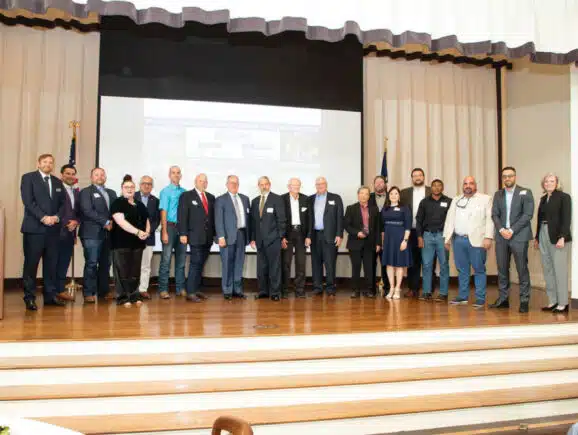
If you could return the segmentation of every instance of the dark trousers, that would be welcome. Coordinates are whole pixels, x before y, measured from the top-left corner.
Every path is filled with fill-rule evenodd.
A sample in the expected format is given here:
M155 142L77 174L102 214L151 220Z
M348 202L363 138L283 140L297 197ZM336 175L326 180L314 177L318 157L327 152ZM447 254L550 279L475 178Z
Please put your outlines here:
M220 253L222 269L222 290L224 295L243 294L242 280L243 276L243 268L245 257L245 249L246 245L245 234L245 230L237 230L236 244L229 244L224 248L220 248Z
M258 281L259 295L267 295L271 297L276 296L280 296L281 288L281 240L277 240L268 246L257 246L257 265Z
M508 300L510 287L510 264L511 256L513 255L519 279L520 295L520 303L528 303L530 298L530 276L528 266L528 242L522 242L510 240L506 240L499 235L496 238L496 256L498 272L499 298L500 301Z
M407 281L409 289L414 292L419 292L420 287L422 260L421 250L418 246L418 242L416 233L415 229L411 229L410 235L408 244L411 251L412 259L412 266L408 268L407 275Z
M375 284L374 274L375 276L375 252L376 246L372 243L365 243L361 249L357 250L350 250L349 252L352 269L352 291L373 293ZM362 265L363 266L364 278L362 281L360 274Z
M295 275L294 282L297 295L304 293L306 260L306 251L304 241L304 237L300 229L292 229L287 235L287 248L282 251L283 269L283 292L287 294L289 287L289 283L291 275L291 268L293 257L295 255Z
M66 283L68 269L72 258L74 247L74 232L69 232L60 235L58 250L58 256L56 272L56 293L58 294L64 292Z
M43 268L44 282L43 293L45 301L52 301L56 295L56 270L58 258L59 235L59 231L49 231L44 234L23 233L23 240L24 262L23 271L24 301L35 301L37 270L41 257L43 262Z
M186 283L187 294L192 295L200 291L202 280L202 273L210 251L210 245L189 245L190 251L190 256L188 276Z
M313 230L311 249L312 267L313 289L315 293L323 293L323 266L325 266L325 274L326 290L328 294L335 294L336 290L335 279L336 271L337 249L333 240L329 242L325 240L325 236L323 230L319 231Z
M82 241L85 260L83 283L83 292L84 296L92 296L105 297L109 291L110 263L110 241L107 234L104 239L83 239Z
M117 292L117 304L123 304L129 302L133 303L142 299L138 288L143 249L120 248L113 250L113 267L116 273L115 276L119 280L116 284Z

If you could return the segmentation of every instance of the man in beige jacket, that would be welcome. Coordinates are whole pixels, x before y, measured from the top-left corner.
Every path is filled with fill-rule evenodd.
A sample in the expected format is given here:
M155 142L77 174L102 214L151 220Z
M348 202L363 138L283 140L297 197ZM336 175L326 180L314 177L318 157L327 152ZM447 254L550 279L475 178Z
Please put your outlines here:
M478 193L476 179L469 175L463 182L463 194L455 197L448 212L444 228L444 237L446 249L450 250L450 243L453 247L455 264L458 271L459 285L459 295L449 304L458 305L467 305L469 294L470 270L474 269L475 297L474 308L481 308L485 306L486 296L486 263L487 251L491 246L494 235L494 226L492 218L492 199L489 195Z

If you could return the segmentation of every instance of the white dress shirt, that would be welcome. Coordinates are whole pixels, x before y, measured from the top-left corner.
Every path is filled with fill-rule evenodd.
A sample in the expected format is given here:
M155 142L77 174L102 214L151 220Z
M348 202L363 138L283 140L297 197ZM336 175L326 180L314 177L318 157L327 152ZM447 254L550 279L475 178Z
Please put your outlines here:
M299 196L298 195L296 200L291 194L289 194L290 200L291 211L292 225L301 225L300 218L299 200Z
M73 187L68 185L65 183L63 183L65 188L65 190L67 193L71 202L72 208L73 209L74 209L75 203Z
M38 171L42 178L43 184L45 181L44 182L45 177L48 177L49 195L52 199L52 185L51 178L50 174L45 174L40 170Z
M419 206L421 202L425 197L426 195L426 191L425 186L420 186L422 187L413 187L413 199L412 222L412 228L416 228L416 217Z
M240 222L237 222L237 229L241 229L246 227L245 216L245 212L243 204L241 199L239 195L237 194L232 194L230 191L229 193L233 202L233 205L237 207L239 211Z

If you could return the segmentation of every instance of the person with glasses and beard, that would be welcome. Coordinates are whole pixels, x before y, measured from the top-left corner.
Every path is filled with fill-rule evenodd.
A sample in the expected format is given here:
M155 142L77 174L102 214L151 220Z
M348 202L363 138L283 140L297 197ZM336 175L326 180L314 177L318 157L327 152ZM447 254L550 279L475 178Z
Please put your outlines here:
M387 195L387 181L385 177L381 175L379 175L374 178L373 185L374 191L370 194L369 203L372 206L377 208L380 214L384 206L386 206L388 202ZM383 289L389 289L390 286L389 281L385 267L381 265L381 255L375 254L375 259L381 271L381 283ZM377 294L377 267L373 267L373 281L372 292L374 296Z

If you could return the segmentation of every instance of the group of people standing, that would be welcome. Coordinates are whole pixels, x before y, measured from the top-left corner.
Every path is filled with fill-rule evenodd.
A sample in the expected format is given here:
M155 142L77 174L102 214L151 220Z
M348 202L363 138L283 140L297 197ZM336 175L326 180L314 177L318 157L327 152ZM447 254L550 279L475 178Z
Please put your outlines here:
M25 211L22 227L24 250L24 299L28 310L37 310L35 294L37 266L42 257L44 281L44 305L62 305L73 297L63 289L78 230L84 253L84 302L89 304L101 299L116 298L117 303L129 307L151 297L148 292L155 233L160 226L162 251L159 273L159 297L169 299L169 270L174 251L176 293L193 302L201 302L208 297L201 291L202 271L214 242L218 243L222 267L222 292L225 299L245 299L242 276L246 245L257 250L258 299L269 298L275 302L288 297L292 264L295 257L295 297L305 298L306 248L311 248L313 294L334 296L337 254L345 230L352 269L352 298L377 296L376 264L380 264L383 285L388 299L399 299L406 269L410 294L423 300L433 300L433 278L436 261L440 268L439 292L435 301L448 302L449 250L453 249L459 276L459 294L450 304L468 304L470 269L474 270L475 308L485 307L486 294L486 254L495 238L500 295L490 308L509 308L510 258L514 256L520 282L520 312L528 312L530 281L527 263L529 241L533 239L530 224L534 211L534 202L531 190L517 186L515 168L507 167L502 172L504 187L492 197L479 193L474 177L464 178L462 194L452 199L443 194L443 180L436 179L426 187L424 170L417 168L412 171L412 187L401 190L395 186L387 189L386 179L379 176L374 179L374 193L366 185L358 188L358 201L344 209L341 196L327 191L327 180L321 176L315 180L316 193L310 196L302 195L300 179L290 178L285 195L271 193L271 181L265 176L258 179L259 196L251 200L239 192L239 178L233 174L227 177L225 194L217 197L207 192L208 182L205 174L196 175L194 188L188 191L181 187L181 169L174 165L169 170L170 184L160 191L159 198L152 194L153 178L146 176L141 177L138 192L131 176L125 176L121 184L121 197L105 186L107 173L101 167L91 170L91 185L81 190L75 189L76 169L71 164L61 167L61 179L53 176L54 158L46 153L38 158L38 170L22 176L21 190ZM567 254L570 239L570 197L559 190L558 179L550 173L543 180L544 195L540 203L535 243L541 252L550 303L545 309L560 312L568 311ZM116 289L110 292L109 281L111 256ZM184 277L188 246L190 260L188 276ZM419 292L423 274L423 292Z

